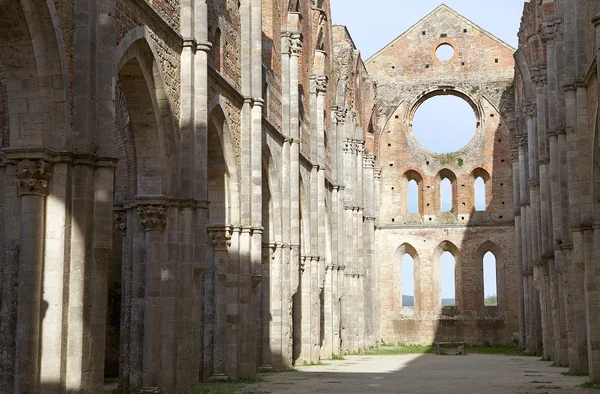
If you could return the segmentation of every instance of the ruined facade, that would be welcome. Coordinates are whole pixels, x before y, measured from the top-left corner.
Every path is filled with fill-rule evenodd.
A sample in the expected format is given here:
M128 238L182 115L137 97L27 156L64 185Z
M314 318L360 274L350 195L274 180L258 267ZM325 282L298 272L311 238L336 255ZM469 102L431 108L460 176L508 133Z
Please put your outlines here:
M389 342L420 343L451 339L479 343L510 343L516 331L520 345L579 371L588 370L598 383L598 328L596 211L597 89L595 50L595 2L580 0L569 10L552 1L526 3L519 49L515 50L442 5L364 63L345 26L332 26L329 0L3 0L0 11L0 392L102 392L105 377L119 378L122 392L190 392L200 380L250 377L261 371L280 370ZM411 120L420 104L435 95L455 95L471 105L478 121L474 138L462 149L446 156L424 150L412 135ZM439 254L448 251L456 257L456 307L443 307L440 302ZM482 258L489 251L497 257L498 306L483 305ZM415 307L402 306L399 271L404 253L415 260ZM441 212L440 183L447 178L452 184L452 210ZM474 205L474 179L485 180L486 208L478 212ZM418 211L412 214L407 207L408 182L418 183ZM442 44L452 45L456 55L444 63L434 53Z
M518 266L515 262L510 141L514 123L513 75L515 50L443 4L366 61L368 72L377 82L377 130L372 146L381 172L381 187L376 239L381 282L381 338L388 343L416 343L429 344L437 340L467 341L471 343L511 343L518 328ZM421 104L436 95L453 95L466 101L476 114L475 134L467 145L454 153L440 154L425 149L416 139L412 129L413 116ZM455 306L441 306L440 281L453 279L441 277L440 256L449 251L455 259ZM497 306L484 306L483 258L488 251L496 256ZM409 253L414 261L414 307L402 304L402 256ZM480 212L475 209L475 180L480 177L485 183L485 207ZM441 182L449 179L451 187L451 210L444 212L441 205ZM439 60L435 50L444 45L452 46L455 54L447 61ZM409 210L409 198L418 198L418 208L414 213ZM417 196L409 196L408 183L417 182Z
M519 37L519 47L515 55L516 63L515 89L517 118L513 151L513 177L515 184L516 245L522 265L523 313L521 343L532 352L543 353L544 357L575 372L589 372L591 381L600 384L600 349L598 341L600 333L599 275L600 243L598 223L600 218L599 179L597 44L600 8L597 2L581 0L572 2L546 0L526 2Z

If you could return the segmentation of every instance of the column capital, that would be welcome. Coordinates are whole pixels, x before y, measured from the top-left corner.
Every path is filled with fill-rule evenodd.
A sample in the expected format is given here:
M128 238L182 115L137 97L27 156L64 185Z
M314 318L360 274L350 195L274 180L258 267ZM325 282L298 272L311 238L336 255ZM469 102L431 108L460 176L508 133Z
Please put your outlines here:
M381 168L375 168L374 171L374 176L375 180L379 181L381 180L382 170Z
M113 221L115 229L119 230L123 236L126 234L127 226L127 212L124 210L117 210L119 211L114 211L113 217Z
M524 103L524 110L526 118L531 119L537 117L537 104L534 102Z
M536 67L532 67L531 72L532 78L534 85L538 86L547 84L547 69L545 65L540 65Z
M347 109L338 107L335 107L334 111L335 121L337 124L341 124L345 123L345 121L347 114Z
M140 223L144 226L146 231L156 231L163 232L166 226L166 209L164 205L140 205L137 209L139 215L141 219Z
M518 145L521 148L527 148L528 146L528 137L525 135L519 135L516 137Z
M364 168L367 169L374 169L375 161L376 158L375 155L372 155L368 154L363 156L363 160Z
M558 19L546 24L542 28L542 41L547 42L562 41L563 37L563 27L562 20Z
M48 162L42 159L34 160L25 159L18 162L17 165L17 177L16 184L18 188L19 196L30 195L47 196L49 193L49 182L51 174L50 170L51 166Z
M511 158L512 162L518 162L519 160L519 150L517 149L511 149L510 154L511 154Z
M284 31L281 36L284 40L282 50L282 54L285 54L298 57L302 51L302 37L301 33L293 33L288 31Z
M231 245L232 232L232 228L229 226L212 226L207 228L207 231L212 240L215 251L227 251L229 246Z
M322 95L326 93L327 92L328 82L328 78L326 75L322 74L315 77L315 85L317 94L321 94Z

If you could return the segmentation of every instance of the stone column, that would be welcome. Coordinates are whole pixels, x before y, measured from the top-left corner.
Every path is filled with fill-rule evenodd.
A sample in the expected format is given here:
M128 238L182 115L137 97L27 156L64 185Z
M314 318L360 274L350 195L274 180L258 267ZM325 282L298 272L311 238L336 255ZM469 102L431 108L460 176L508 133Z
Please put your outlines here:
M39 387L39 365L37 361L40 357L40 330L41 318L44 313L42 306L42 271L44 246L45 212L45 200L49 193L48 184L50 177L50 164L43 160L21 160L17 166L17 185L21 203L21 232L19 269L18 274L16 340L15 371L15 392L24 393L37 391Z
M144 264L144 324L143 353L143 390L152 390L160 386L161 366L161 344L162 310L161 281L163 258L163 234L166 224L166 208L161 205L138 206L138 213L145 230L145 246L146 254Z
M514 211L515 233L515 253L517 268L517 276L522 279L523 276L523 268L521 238L521 211L519 207L520 202L519 171L519 152L517 148L511 150L511 154L513 181L513 199ZM523 349L526 348L525 323L524 301L523 286L517 286L519 290L519 308L518 312L519 320L519 347Z
M231 244L232 233L231 228L224 226L207 228L212 243L214 252L212 264L213 265L212 272L213 276L212 281L213 289L209 289L208 300L209 304L212 297L214 309L207 312L213 314L213 336L211 379L220 380L227 379L227 363L228 359L227 336L227 266L229 263L228 251Z
M127 227L128 217L128 211L122 208L115 211L113 215L114 228L121 237L121 302L120 327L120 357L119 361L120 373L120 386L124 392L130 392L130 373L131 367L130 363L131 339L131 319L132 297L132 280L131 273L132 264L131 237L128 237Z

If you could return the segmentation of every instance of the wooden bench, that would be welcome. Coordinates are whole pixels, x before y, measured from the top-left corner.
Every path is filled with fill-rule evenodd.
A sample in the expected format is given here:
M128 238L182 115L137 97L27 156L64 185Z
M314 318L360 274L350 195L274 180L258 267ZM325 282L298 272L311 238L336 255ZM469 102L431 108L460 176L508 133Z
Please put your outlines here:
M458 349L458 355L465 355L467 354L466 350L467 346L466 342L458 342L454 341L456 342L435 342L436 352L437 355L441 355L446 354L442 351L444 346L449 347L457 347Z

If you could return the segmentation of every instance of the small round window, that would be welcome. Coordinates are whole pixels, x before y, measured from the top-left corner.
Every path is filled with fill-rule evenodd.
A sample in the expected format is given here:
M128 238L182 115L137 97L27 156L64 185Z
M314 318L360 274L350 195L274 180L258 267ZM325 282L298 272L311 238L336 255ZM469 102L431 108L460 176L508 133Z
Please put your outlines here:
M449 44L444 43L446 44L441 44L436 50L436 57L442 62L446 62L450 60L454 56L455 52L454 48Z

